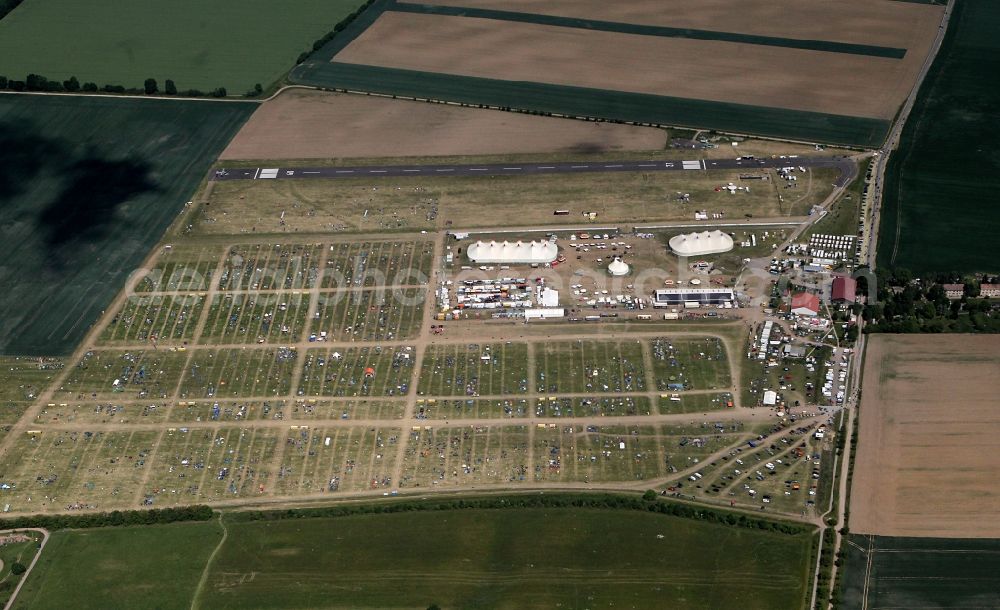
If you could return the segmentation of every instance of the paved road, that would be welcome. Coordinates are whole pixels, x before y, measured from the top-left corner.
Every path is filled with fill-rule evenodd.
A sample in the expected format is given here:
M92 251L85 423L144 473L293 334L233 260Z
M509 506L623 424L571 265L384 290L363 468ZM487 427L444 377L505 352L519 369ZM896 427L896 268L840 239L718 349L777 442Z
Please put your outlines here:
M734 158L664 161L666 160L594 161L460 165L403 165L327 167L227 168L214 172L211 179L220 180L338 178L420 176L488 176L562 173L684 171L769 169L785 167L834 168L841 170L836 186L845 186L856 173L855 164L851 159L840 156L798 156L785 158L738 159Z

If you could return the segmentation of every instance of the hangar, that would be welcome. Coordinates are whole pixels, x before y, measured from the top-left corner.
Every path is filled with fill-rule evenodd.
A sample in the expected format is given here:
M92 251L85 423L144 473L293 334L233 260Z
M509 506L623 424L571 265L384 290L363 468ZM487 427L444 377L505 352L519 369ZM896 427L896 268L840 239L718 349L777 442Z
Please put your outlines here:
M470 260L476 263L523 264L544 264L553 262L558 257L558 249L555 243L548 241L514 242L478 241L468 247L467 254Z

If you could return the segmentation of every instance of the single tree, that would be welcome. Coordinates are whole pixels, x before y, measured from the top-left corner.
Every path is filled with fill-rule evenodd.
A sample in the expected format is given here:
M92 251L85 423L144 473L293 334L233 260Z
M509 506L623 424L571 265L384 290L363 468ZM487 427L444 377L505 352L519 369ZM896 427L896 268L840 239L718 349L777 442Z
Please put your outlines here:
M68 80L64 81L63 85L66 91L73 92L79 91L81 87L78 80L75 76L71 76Z
M23 575L26 571L26 566L18 562L16 562L11 565L11 573L15 575Z
M176 95L177 91L175 84L173 80L167 79L165 82L165 94L170 95Z
M154 94L158 92L158 88L156 80L152 78L147 78L144 83L144 88L145 94L150 95Z
M657 494L655 490L649 489L644 492L643 496L643 500L648 501L652 501L657 498Z

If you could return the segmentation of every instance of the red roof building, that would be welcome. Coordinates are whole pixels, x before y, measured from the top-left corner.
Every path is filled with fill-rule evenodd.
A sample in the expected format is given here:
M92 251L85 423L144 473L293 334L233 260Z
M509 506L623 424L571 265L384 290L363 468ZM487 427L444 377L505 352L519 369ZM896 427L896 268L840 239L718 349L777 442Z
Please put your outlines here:
M792 296L791 313L795 315L806 316L816 316L819 311L819 299L818 295L807 293L800 293Z
M838 276L833 280L831 300L834 302L841 302L856 303L856 291L857 283L854 278L843 276Z

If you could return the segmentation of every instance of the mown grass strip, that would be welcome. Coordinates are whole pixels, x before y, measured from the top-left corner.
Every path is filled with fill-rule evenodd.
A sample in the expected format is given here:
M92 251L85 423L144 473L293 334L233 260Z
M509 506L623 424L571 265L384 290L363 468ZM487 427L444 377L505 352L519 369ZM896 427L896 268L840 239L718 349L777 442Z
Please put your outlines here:
M708 129L812 142L869 147L878 146L884 139L890 123L884 120L701 100L520 81L509 81L334 62L325 63L310 62L292 75L299 82L325 88L362 91L407 97L448 101L477 106L519 110L527 112Z
M907 49L820 40L808 40L696 29L647 25L499 10L414 3L395 3L388 10L399 12L469 17L552 26L650 36L739 43L888 58L903 59Z

